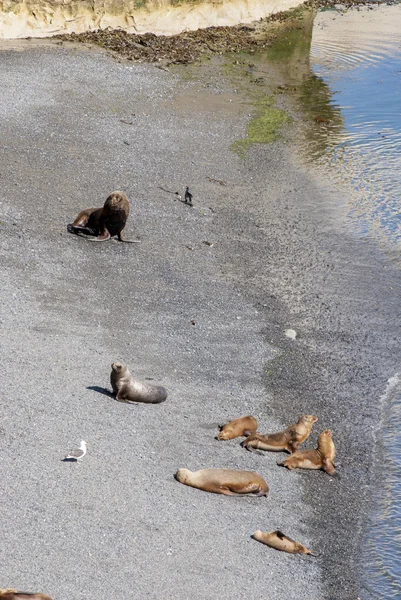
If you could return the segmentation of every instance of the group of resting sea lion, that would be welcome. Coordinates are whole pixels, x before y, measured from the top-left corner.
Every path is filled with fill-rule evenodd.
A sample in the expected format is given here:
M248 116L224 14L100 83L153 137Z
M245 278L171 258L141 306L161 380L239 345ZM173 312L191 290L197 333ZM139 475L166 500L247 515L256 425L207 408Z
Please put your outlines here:
M312 415L305 415L300 417L297 423L278 433L263 434L257 433L257 420L252 416L241 417L223 425L217 437L218 440L227 440L242 436L246 437L241 446L250 451L287 451L292 455L279 464L291 470L296 468L311 469L322 469L331 475L335 474L334 460L335 456L335 448L330 430L324 430L319 436L317 448L312 450L299 451L299 447L310 435L313 425L318 419ZM256 472L227 469L204 469L194 472L181 468L174 476L180 483L210 492L233 496L267 496L269 488L265 480ZM81 211L72 224L68 225L68 231L97 241L104 241L116 236L119 241L128 241L123 238L123 233L129 214L129 200L123 192L115 191L109 195L102 208L92 208ZM115 361L112 365L110 381L116 401L128 402L161 403L167 398L167 392L164 387L141 382L132 376L126 365ZM280 550L311 554L308 549L287 537L279 531L267 533L256 531L254 538ZM185 201L192 204L192 196L186 188Z
M332 476L336 474L334 463L336 453L331 430L326 428L319 436L317 448L313 450L299 451L298 447L309 437L313 426L318 420L314 415L302 415L297 423L278 433L263 434L257 433L257 420L252 416L243 417L233 420L222 427L216 439L221 440L235 439L237 437L247 437L240 445L250 451L264 450L269 451L288 451L292 456L277 464L286 467L290 470L297 468L308 469L322 469Z
M306 469L323 470L332 476L336 474L334 463L336 453L331 430L326 429L319 435L317 449L302 451L298 450L299 446L310 436L313 425L319 420L313 415L304 415L299 418L298 422L281 432L265 434L257 433L258 422L251 414L233 420L222 426L217 436L218 441L230 440L240 437L247 437L240 445L250 451L288 451L292 456L277 464L286 467L290 470L297 468ZM269 488L265 480L256 472L231 469L204 469L194 472L184 469L179 469L175 476L178 481L184 484L209 492L233 496L267 496ZM264 532L257 530L253 535L254 539L276 549L290 553L313 554L308 548L288 537L280 531Z
M217 438L219 440L230 440L240 437L247 437L240 445L250 451L287 451L292 455L279 464L291 470L296 468L309 469L322 469L332 476L336 473L334 464L335 450L331 430L326 429L319 435L317 448L312 450L298 451L299 446L310 436L313 425L318 419L312 415L301 416L297 423L278 433L263 434L257 433L258 424L255 418L251 415L235 419L222 426ZM121 242L135 243L141 240L126 240L123 236L130 208L126 194L120 191L114 191L109 195L102 208L90 208L82 210L73 222L66 227L69 232L86 238L91 241L106 241L115 236ZM270 487L257 472L231 469L203 469L193 472L184 468L179 468L175 475L176 480L186 485L209 492L232 496L267 496ZM167 397L167 391L164 387L142 382L133 377L127 366L119 362L113 362L110 381L115 399L121 402L138 402L156 404L165 401ZM280 531L264 532L258 530L253 533L253 538L273 548L290 553L313 554L308 548L288 537ZM0 593L0 600L52 600L49 596L38 593L26 593L11 589L2 589ZM192 195L187 188L184 201L192 206Z

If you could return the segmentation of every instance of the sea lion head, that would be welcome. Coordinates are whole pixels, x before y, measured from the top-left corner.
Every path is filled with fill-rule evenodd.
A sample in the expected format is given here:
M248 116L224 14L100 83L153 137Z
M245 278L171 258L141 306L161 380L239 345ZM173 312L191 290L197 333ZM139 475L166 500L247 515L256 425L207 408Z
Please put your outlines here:
M326 429L319 435L318 440L318 448L323 451L324 450L329 450L332 445L333 445L332 438L332 430L330 429Z
M319 440L320 438L325 439L332 438L332 430L330 429L325 429L319 436Z
M191 471L187 469L183 468L180 469L179 468L175 475L176 480L180 482L185 483L187 482L191 474Z
M124 209L129 208L129 201L127 197L123 192L119 191L113 191L107 198L104 204L104 209L108 209L112 211Z
M232 432L233 431L228 428L224 429L226 430L222 430L218 433L217 438L219 440L226 440L231 438L229 437Z
M112 370L118 374L121 374L126 368L127 367L123 364L119 362L113 362L111 366Z
M312 426L314 423L318 421L318 419L316 416L312 415L304 415L300 417L299 421L303 421L304 423Z

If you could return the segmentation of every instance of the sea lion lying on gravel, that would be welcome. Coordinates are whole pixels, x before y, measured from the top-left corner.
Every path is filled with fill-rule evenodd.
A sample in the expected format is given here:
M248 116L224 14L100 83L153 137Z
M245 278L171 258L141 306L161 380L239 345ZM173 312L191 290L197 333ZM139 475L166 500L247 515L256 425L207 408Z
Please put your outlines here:
M312 415L305 415L300 417L296 424L292 425L282 432L264 435L256 433L243 441L241 445L248 450L257 449L269 451L281 451L286 450L290 453L296 452L299 445L305 441L310 435L313 425L319 419Z
M279 530L271 532L263 532L258 530L253 534L253 538L258 541L278 550L283 551L289 553L295 553L313 555L311 551L303 545L295 541L288 537Z
M29 593L19 592L14 589L4 589L0 591L0 599L3 600L53 600L48 596L43 594L37 593Z
M186 485L209 492L233 496L242 496L246 495L261 496L267 496L269 488L264 479L258 474L254 472L229 469L217 469L213 468L207 469L203 469L193 472L184 468L178 470L175 476L178 481Z
M129 201L125 193L118 191L114 191L107 198L102 208L93 208L85 209L80 212L72 224L67 225L67 230L71 233L85 236L94 236L87 238L91 241L105 241L116 235L119 241L130 243L139 243L141 240L125 240L122 235L129 215L130 208Z
M112 369L110 377L111 385L117 401L151 403L160 403L166 400L167 396L167 391L164 387L149 384L135 379L129 371L127 366L118 362L111 364Z
M233 420L221 427L221 430L217 437L220 440L224 440L233 439L240 436L248 436L256 432L257 428L257 421L253 416L249 415L244 417L238 418Z
M334 476L336 472L334 463L336 452L334 443L332 439L332 431L329 429L325 429L319 436L317 449L305 451L298 451L293 454L282 462L277 464L287 467L290 470L297 468L308 469L322 469L330 475Z

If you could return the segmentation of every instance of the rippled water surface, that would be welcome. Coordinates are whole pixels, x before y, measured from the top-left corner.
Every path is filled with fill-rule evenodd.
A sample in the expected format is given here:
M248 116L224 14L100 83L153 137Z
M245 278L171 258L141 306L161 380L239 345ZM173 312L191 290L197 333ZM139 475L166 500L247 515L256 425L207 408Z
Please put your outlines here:
M319 93L308 95L309 102L313 107L316 125L307 140L312 160L330 167L333 177L348 182L357 193L349 195L350 217L353 227L363 235L373 235L393 248L395 257L400 258L401 242L401 5L376 7L372 10L353 10L340 14L330 11L318 13L314 24L310 56L311 80ZM378 404L382 410L382 419L375 433L376 443L375 454L377 461L373 468L376 508L371 517L363 561L365 571L361 599L401 599L401 378L397 373L389 382Z
M321 11L316 17L313 30L310 60L310 66L314 75L328 86L332 95L328 103L326 94L315 97L321 110L314 105L316 127L309 139L310 154L313 159L331 166L333 176L350 183L357 192L350 204L350 214L356 229L362 233L378 236L384 241L401 244L401 4L391 6L378 6L370 10L350 10L343 14L333 11Z
M283 91L294 100L300 126L300 143L302 158L321 168L324 175L345 186L344 200L348 208L350 229L359 235L373 237L401 267L401 3L390 6L383 5L340 12L335 10L320 11L313 20L313 13L306 14L303 23L283 32L265 52L253 57L250 66L255 81L269 81L276 99ZM401 355L399 374L395 374L377 402L377 412L381 417L379 426L374 430L376 463L372 469L370 483L375 502L368 531L364 539L361 560L363 573L359 600L401 600Z
M361 600L388 599L401 599L401 409L401 388L400 375L396 374L388 383L387 389L381 399L383 412L382 421L375 433L376 441L376 463L374 467L374 478L380 484L377 488L375 496L377 509L371 517L369 534L364 557L365 572L363 585L364 593Z

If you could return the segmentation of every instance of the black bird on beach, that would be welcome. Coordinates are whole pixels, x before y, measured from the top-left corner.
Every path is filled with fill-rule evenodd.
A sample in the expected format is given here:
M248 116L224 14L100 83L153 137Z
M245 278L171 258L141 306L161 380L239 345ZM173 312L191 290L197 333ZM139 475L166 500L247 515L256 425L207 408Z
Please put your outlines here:
M189 189L188 185L185 190L185 194L184 199L185 199L185 203L191 206L193 206L192 201L192 195L189 190Z

